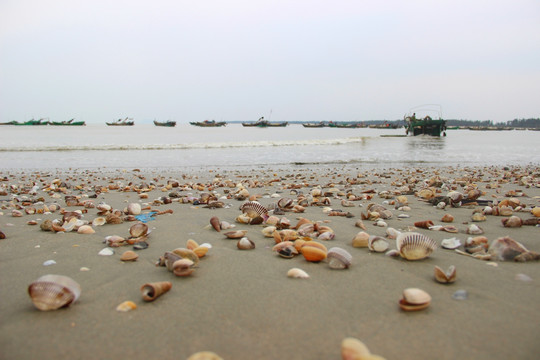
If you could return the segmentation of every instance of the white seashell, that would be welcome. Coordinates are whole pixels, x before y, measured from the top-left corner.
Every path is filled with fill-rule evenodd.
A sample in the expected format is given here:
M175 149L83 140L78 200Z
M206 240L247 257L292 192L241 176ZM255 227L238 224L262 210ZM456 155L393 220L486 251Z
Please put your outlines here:
M444 239L441 241L441 245L443 248L452 250L457 248L461 246L462 245L460 240L454 237L452 238Z
M138 203L132 203L128 204L126 213L129 215L137 215L141 214L141 205Z
M351 264L352 260L352 256L349 252L344 249L337 247L333 247L328 250L327 255L328 263L330 268L335 269L344 269L348 268Z
M84 226L80 226L77 231L80 234L91 234L95 233L95 230L89 225L82 225Z
M35 307L42 311L55 310L59 308L67 306L76 301L80 297L81 291L80 285L72 279L66 276L49 274L41 277L28 286L28 292Z
M98 253L98 255L105 256L109 256L114 254L114 250L110 248L107 247L103 249Z
M392 227L388 227L386 230L386 234L389 239L396 239L397 237L401 232Z
M105 217L96 217L92 222L92 226L101 226L107 223Z
M378 252L378 253L385 252L388 250L389 244L385 239L379 236L370 236L369 240L368 241L368 247L371 251Z
M287 272L287 276L289 277L296 278L305 279L309 278L309 276L304 270L297 268L292 268Z
M399 214L397 217L400 219L406 218L410 218L410 215L408 214L401 213L403 214Z
M56 264L56 261L52 260L48 260L44 262L43 265L44 266L48 266Z
M388 225L385 221L381 220L378 220L375 225L379 227L387 227Z
M422 234L413 232L407 232L399 235L396 240L396 246L399 252L402 257L408 260L418 260L423 259L427 257L436 249L436 245L435 241L428 237Z
M273 236L274 231L275 231L278 229L274 226L267 226L261 230L262 234L266 237L268 237L272 238Z
M440 202L435 206L439 209L444 209L446 207L446 203L444 202Z
M436 266L435 265L434 272L434 277L437 282L445 284L451 283L455 282L456 278L456 269L454 265L450 266L446 272L441 269L440 267Z
M204 243L199 245L201 246L199 247L205 247L209 249L213 248L211 247L213 246L209 243Z
M246 237L242 237L237 243L237 245L238 249L243 250L250 250L255 248L255 243L251 240Z
M468 227L467 232L468 234L475 235L479 235L483 234L484 231L477 225L476 224L472 224Z
M432 225L434 226L429 226L429 228L427 229L434 231L439 231L444 227L441 225Z

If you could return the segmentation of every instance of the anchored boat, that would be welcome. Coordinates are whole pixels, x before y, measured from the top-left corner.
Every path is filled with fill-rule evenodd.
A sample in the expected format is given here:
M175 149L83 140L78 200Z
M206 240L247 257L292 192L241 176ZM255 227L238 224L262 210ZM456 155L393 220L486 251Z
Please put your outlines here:
M244 122L243 121L242 126L247 127L284 127L288 125L288 122L271 122L267 120L264 119L264 117L260 117L258 121L254 122Z
M74 119L69 119L71 120L63 121L51 121L50 120L49 125L58 126L86 126L85 121L74 121Z
M205 120L201 122L190 122L191 125L203 127L217 127L226 126L227 123L223 121L219 122L217 122L214 120Z
M105 123L109 126L133 126L135 122L127 117L124 119L119 119L113 122L107 122Z
M155 126L168 127L175 127L176 125L176 121L174 121L168 120L170 121L165 121L161 122L154 120L153 122Z
M441 136L446 136L446 121L442 119L442 109L440 105L431 104L429 105L423 105L414 108L410 110L411 115L405 115L404 120L405 120L406 134L410 136L427 135L439 137ZM415 112L432 113L437 113L438 119L434 119L432 116L428 115L418 118Z

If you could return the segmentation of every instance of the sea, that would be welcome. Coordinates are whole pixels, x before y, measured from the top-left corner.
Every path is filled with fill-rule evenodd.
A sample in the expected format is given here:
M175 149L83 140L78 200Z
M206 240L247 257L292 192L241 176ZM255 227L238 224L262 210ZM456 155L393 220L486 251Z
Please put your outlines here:
M9 171L88 169L140 169L162 171L189 171L198 170L274 168L292 170L296 168L320 169L345 167L354 168L437 167L450 166L463 167L486 166L540 165L540 131L522 130L483 131L461 130L447 130L446 136L437 137L425 136L405 136L405 129L342 128L306 128L299 124L291 124L286 127L272 127L268 128L244 127L240 124L230 123L223 127L198 127L183 122L172 128L137 123L133 126L108 126L104 123L79 126L0 126L0 170Z

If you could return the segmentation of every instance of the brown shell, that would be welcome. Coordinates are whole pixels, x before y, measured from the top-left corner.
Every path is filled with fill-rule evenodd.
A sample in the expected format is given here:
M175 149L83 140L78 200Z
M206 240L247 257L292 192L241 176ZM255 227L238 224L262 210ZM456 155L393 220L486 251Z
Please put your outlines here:
M246 237L242 237L237 243L237 248L241 250L250 250L255 248L255 243L251 240Z
M130 227L129 231L131 236L134 237L140 237L146 235L148 232L148 225L142 222L137 222Z
M318 247L305 245L300 249L302 250L302 254L307 261L314 262L318 262L324 260L327 256L327 251L324 250Z
M49 274L41 277L29 285L28 292L35 307L43 311L55 310L59 308L68 306L79 298L81 293L81 288L79 284L69 277L60 275L55 275Z
M168 281L161 282L147 283L141 286L141 291L143 300L148 302L154 300L158 297L167 292L172 288L172 283Z
M419 221L414 223L414 226L420 228L429 229L429 227L434 225L434 223L430 220L426 220L422 221Z
M247 230L237 230L233 231L225 232L224 234L227 238L234 239L239 239L243 237L247 234Z
M120 260L125 262L128 261L135 261L139 258L138 254L133 251L129 250L127 251L126 251L121 255Z
M426 292L420 289L416 288L408 288L403 291L403 296L399 303L400 308L405 311L416 311L421 310L426 308L430 305L431 301L431 296Z
M217 216L214 216L210 219L210 223L214 229L215 230L218 232L222 231L221 230L221 226L219 218Z
M192 274L194 270L193 266L194 262L189 259L185 258L183 258L174 262L173 265L172 269L173 273L177 276L188 276Z
M186 248L190 250L193 250L200 246L199 245L196 241L192 239L188 239L186 243Z
M268 209L258 202L256 201L249 201L241 205L240 210L251 218L254 218L260 216L268 216Z
M199 262L199 258L196 253L192 250L191 250L184 248L178 248L173 250L172 249L172 253L176 254L183 258L186 258L192 261L193 261L194 265L192 266L197 266Z
M407 232L399 235L396 240L396 245L399 252L402 257L408 260L418 260L423 259L429 256L437 247L435 241L428 237L422 234L418 233L411 232Z

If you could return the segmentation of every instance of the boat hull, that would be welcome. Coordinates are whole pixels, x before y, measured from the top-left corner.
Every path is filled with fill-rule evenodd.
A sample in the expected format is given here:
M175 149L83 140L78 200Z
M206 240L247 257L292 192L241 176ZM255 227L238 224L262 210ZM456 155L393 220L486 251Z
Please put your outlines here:
M175 127L176 125L176 121L172 121L160 122L153 120L155 126L168 127Z

